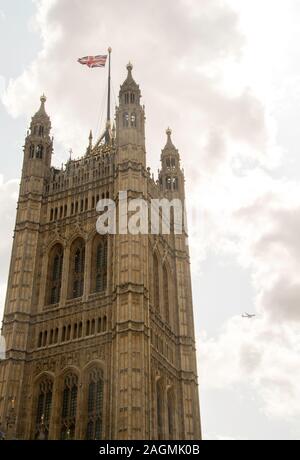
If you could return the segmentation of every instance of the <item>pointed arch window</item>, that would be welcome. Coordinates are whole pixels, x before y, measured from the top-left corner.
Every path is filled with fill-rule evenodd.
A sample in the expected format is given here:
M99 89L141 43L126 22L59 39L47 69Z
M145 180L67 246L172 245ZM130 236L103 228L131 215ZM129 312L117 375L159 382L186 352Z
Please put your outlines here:
M102 241L98 242L96 252L96 275L95 292L103 292L106 290L107 286L107 240L106 238Z
M34 157L35 150L35 146L32 144L31 143L29 151L30 155L30 158L33 159Z
M176 176L173 180L173 190L177 191L179 187L178 186L179 184L178 179Z
M123 127L129 127L129 115L126 111L123 116Z
M168 323L169 321L169 281L168 272L166 267L164 264L163 271L163 291L164 305L164 309L165 319Z
M167 177L166 180L166 186L167 190L172 190L172 179L171 177Z
M36 158L39 159L43 159L44 147L42 145L38 145L36 149Z
M131 104L134 104L135 102L135 95L136 94L132 93L130 95L130 100Z
M38 392L36 413L35 428L35 439L48 439L51 413L52 405L53 385L53 381L48 378L44 378L40 383L38 387Z
M131 115L131 127L134 127L134 129L137 125L137 119L136 114L134 111Z
M73 299L81 297L83 295L84 283L85 258L85 245L83 239L77 239L73 244L71 248L71 266L69 294L69 298Z
M40 125L39 128L39 136L42 137L44 136L44 126Z
M154 301L154 305L155 309L159 310L160 301L159 296L159 268L158 259L156 254L154 254L153 257L153 281Z
M88 421L87 419L86 438L88 440L102 440L103 415L103 390L104 386L103 375L102 371L99 369L95 369L89 374L88 387L87 407Z
M49 273L48 278L49 282L48 287L49 285L48 304L53 305L59 303L60 299L62 280L63 258L63 247L58 243L51 251L49 259L50 260L49 267Z
M61 428L61 440L70 440L74 439L75 435L76 421L77 405L78 385L78 377L74 374L70 374L65 378L62 399L62 405Z

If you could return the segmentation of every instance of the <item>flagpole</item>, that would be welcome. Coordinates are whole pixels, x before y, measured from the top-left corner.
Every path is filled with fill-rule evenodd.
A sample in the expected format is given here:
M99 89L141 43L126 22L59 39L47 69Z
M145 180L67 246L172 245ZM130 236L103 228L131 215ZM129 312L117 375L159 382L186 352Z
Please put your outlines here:
M111 46L108 50L109 54L109 66L108 85L108 98L107 115L107 122L109 123L111 120L111 56L112 50Z
M110 144L110 131L111 125L110 127L111 117L111 57L112 49L110 46L108 50L109 56L109 63L108 82L108 91L107 110L107 119L105 136L106 144Z

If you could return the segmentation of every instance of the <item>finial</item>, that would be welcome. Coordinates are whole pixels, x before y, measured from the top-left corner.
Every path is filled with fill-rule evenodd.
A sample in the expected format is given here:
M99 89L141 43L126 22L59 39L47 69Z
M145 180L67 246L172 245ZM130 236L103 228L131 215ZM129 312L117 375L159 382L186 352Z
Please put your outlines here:
M72 147L69 151L70 158L69 158L71 162L73 153Z
M89 139L90 140L94 139L93 138L93 135L92 130L90 130Z
M108 49L109 54L113 53L112 52L112 48L110 46Z
M133 67L132 63L130 61L127 65L127 69L130 73L132 71Z
M47 100L46 96L44 95L46 94L43 94L40 99L40 101L44 104Z
M167 138L167 142L165 148L166 149L173 149L175 148L172 141L171 137L172 133L172 131L169 126L169 128L166 130Z

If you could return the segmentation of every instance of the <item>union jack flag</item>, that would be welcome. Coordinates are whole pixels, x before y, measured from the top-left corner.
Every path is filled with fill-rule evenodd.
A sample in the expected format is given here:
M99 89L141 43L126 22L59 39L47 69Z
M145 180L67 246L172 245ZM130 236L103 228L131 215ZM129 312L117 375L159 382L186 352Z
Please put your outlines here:
M101 67L105 67L107 59L107 55L99 55L97 56L88 56L78 59L78 62L83 65L87 65L90 68Z

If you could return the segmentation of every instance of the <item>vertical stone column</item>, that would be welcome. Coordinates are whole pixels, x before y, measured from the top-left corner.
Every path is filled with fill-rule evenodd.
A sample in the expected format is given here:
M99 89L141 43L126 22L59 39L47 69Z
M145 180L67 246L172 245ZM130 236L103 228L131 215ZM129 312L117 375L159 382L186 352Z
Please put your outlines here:
M92 272L92 263L93 265L92 256L92 252L93 240L94 239L90 238L86 241L85 252L85 267L84 282L84 286L83 301L87 301L89 296L91 293L92 284L92 280L94 275Z
M61 378L57 377L54 379L53 390L52 410L50 423L49 440L60 440L60 431L61 427L60 426L62 406L62 382Z
M78 379L78 389L77 402L76 421L75 436L75 440L81 440L85 438L85 429L84 424L86 419L85 415L84 399L85 401L85 390L84 379L82 373L81 373Z
M60 298L60 307L64 306L68 298L69 279L70 265L70 245L66 245L64 251L63 265L62 276L61 295Z
M43 308L46 304L47 306L48 299L46 298L47 284L47 277L49 258L48 260L49 254L46 253L45 249L42 254L42 264L41 279L40 277L41 282L40 286L39 297L38 306L40 312Z

